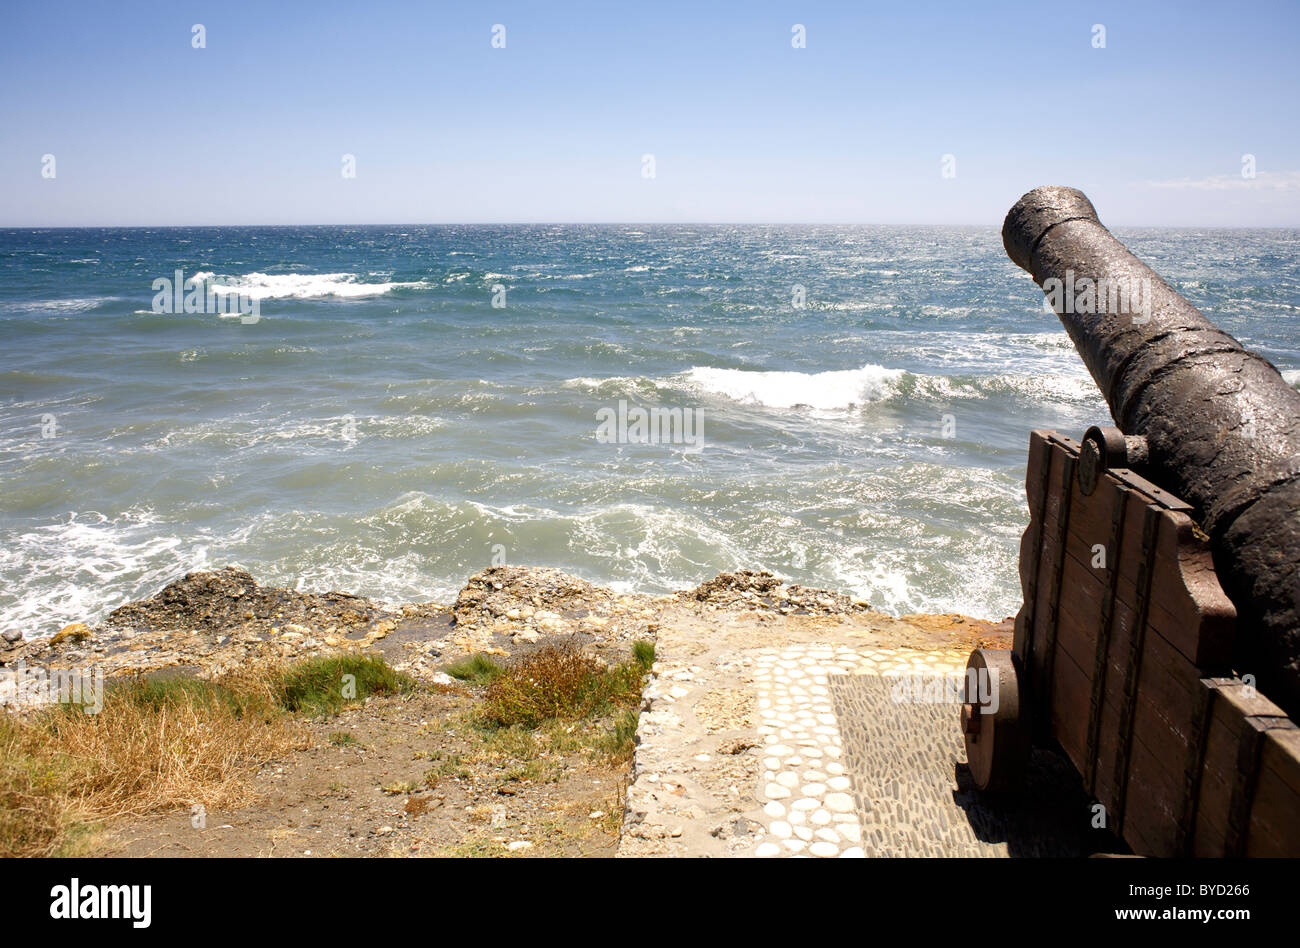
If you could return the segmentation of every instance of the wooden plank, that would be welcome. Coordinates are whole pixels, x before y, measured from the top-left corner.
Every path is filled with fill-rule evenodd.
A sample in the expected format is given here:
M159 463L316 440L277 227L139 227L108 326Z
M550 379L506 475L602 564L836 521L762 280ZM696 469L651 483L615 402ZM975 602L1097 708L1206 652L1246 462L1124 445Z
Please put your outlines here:
M1225 764L1229 759L1234 760L1237 752L1237 733L1225 721L1217 701L1206 739L1205 763L1202 769L1192 847L1193 855L1201 857L1222 857L1225 851L1227 816L1231 795L1231 785L1228 781L1231 772Z
M1154 570L1158 578L1152 588L1152 622L1189 660L1203 669L1225 671L1230 665L1236 610L1218 582L1208 545L1196 537L1192 520L1186 514L1166 510L1162 515ZM1139 563L1134 554L1141 541L1141 517L1126 516L1120 543L1122 554L1118 556L1117 595L1130 602L1136 601ZM1083 522L1074 519L1067 538L1067 550L1080 561L1091 565L1095 558L1095 546L1106 547L1111 523ZM1114 551L1107 550L1107 571L1116 567ZM1105 491L1114 501L1117 482L1112 482ZM1048 528L1047 542L1056 542L1058 535ZM1111 504L1092 507L1110 514ZM1100 485L1093 497L1104 492ZM1138 511L1142 505L1130 504Z
M1076 769L1081 769L1087 742L1087 718L1083 710L1088 706L1090 689L1090 676L1069 653L1062 650L1058 652L1057 659L1053 666L1051 723L1052 734L1075 765Z
M1173 779L1166 765L1145 742L1135 741L1130 754L1128 793L1124 810L1123 835L1135 852L1141 855L1166 858L1177 855L1177 813L1172 802L1180 795L1175 792Z
M1261 751L1259 777L1255 791L1245 852L1250 857L1300 858L1300 736L1300 729L1293 727L1267 731Z
M1195 855L1216 857L1227 855L1230 840L1229 825L1234 791L1238 784L1240 747L1248 718L1276 715L1280 709L1255 689L1249 688L1238 680L1218 684L1209 727L1196 816L1193 849Z
M1030 514L1030 524L1022 537L1019 566L1019 571L1024 600L1016 621L1014 650L1021 660L1026 673L1032 681L1035 637L1039 625L1038 614L1038 596L1040 569L1045 534L1047 489L1051 459L1054 452L1050 445L1051 431L1037 429L1031 432L1029 454L1026 473L1026 496Z

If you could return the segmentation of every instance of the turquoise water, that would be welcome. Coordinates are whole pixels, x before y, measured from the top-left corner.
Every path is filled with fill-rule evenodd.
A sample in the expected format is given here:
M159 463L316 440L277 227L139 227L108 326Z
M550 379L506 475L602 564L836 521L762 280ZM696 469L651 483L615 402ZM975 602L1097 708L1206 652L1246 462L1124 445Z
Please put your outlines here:
M725 568L767 568L798 582L851 592L890 612L954 610L997 619L1017 609L1016 551L1026 520L1022 476L1029 429L1052 426L1074 434L1109 415L1055 317L1043 312L1040 291L1005 258L996 229L715 226L404 227L0 230L0 626L43 635L70 621L90 621L192 569L238 562L266 582L353 591L396 601L448 598L471 573L496 561L555 566L618 588L657 592L691 586ZM1300 231L1120 231L1131 247L1219 324L1273 360L1294 384L1300 375ZM261 316L153 313L154 281L176 271L257 299ZM600 413L675 408L698 425L695 443L610 443L597 437Z

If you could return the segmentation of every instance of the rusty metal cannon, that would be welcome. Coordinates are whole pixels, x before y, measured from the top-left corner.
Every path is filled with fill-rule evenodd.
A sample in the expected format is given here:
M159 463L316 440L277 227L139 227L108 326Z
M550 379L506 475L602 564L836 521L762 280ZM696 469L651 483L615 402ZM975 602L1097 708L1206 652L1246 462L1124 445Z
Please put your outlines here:
M1051 431L1032 432L1026 483L1031 519L1021 544L1020 573L1024 595L1012 653L979 650L970 657L971 674L992 680L996 703L971 692L961 714L971 772L981 790L1013 789L1021 778L1032 743L1056 743L1075 764L1089 793L1106 808L1109 826L1138 853L1153 855L1300 855L1300 620L1300 396L1273 366L1212 324L1111 235L1081 191L1051 186L1028 193L1010 210L1002 231L1007 253L1040 284L1110 406L1117 427L1092 427L1080 442Z

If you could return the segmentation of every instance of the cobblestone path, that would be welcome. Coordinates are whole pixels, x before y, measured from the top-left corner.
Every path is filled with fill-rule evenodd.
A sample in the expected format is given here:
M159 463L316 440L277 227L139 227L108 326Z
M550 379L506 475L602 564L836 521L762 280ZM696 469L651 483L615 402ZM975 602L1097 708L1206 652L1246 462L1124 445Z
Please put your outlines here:
M659 661L647 692L620 855L823 857L1082 855L1101 843L1090 827L1088 806L1071 768L1054 755L1035 752L1028 793L1012 802L988 801L970 787L954 701L969 649L923 636L910 637L898 623L884 629L843 617L783 617L776 623L719 615L716 626L702 628L697 622L665 623L659 635Z

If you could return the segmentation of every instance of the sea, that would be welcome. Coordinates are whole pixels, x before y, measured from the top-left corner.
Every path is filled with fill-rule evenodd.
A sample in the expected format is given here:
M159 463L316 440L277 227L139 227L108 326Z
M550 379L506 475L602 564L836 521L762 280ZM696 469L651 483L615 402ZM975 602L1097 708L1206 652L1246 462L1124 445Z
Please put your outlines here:
M468 576L492 564L552 566L623 591L661 593L692 587L726 569L767 569L789 581L848 593L892 614L953 611L998 620L1018 609L1017 548L1028 518L1023 480L1030 429L1055 428L1074 436L1110 415L1067 337L1030 278L1006 259L997 228L660 225L0 229L0 628L42 637L71 622L91 622L191 571L238 564L266 584L357 593L393 602L451 600ZM1116 235L1215 322L1300 381L1300 230L1116 230ZM174 289L195 291L191 313Z

